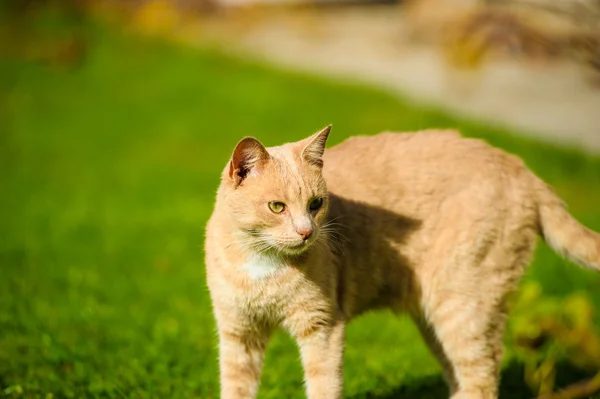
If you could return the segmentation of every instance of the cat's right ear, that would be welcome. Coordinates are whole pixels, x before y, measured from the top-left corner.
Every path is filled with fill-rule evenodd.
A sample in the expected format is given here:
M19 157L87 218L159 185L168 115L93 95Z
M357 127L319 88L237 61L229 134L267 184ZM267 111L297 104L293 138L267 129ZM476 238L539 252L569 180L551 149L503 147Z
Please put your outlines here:
M260 166L260 164L268 160L270 157L265 147L256 139L252 137L245 137L235 147L229 166L229 176L235 184L237 186L256 168Z
M321 168L323 167L323 162L322 158L324 153L327 139L331 130L332 125L329 125L324 128L307 139L303 140L301 143L305 146L303 150L301 155L304 160L311 164Z

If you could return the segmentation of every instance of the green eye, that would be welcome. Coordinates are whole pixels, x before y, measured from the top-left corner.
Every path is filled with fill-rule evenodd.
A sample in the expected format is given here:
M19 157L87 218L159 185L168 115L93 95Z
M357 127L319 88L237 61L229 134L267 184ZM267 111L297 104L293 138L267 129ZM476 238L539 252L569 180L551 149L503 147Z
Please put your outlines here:
M269 202L269 204L268 205L271 211L277 214L281 213L285 210L286 206L284 203L280 202Z
M310 210L313 211L317 210L321 208L323 204L323 198L315 198L310 202L309 207Z

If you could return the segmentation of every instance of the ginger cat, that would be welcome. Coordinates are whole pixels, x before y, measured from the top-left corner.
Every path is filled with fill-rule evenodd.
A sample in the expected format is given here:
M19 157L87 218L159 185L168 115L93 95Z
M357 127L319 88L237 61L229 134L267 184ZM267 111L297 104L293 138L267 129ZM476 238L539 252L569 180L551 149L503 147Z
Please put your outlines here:
M267 149L257 139L246 137L238 143L223 173L213 214L207 226L206 245L207 278L219 332L221 399L255 398L258 389L264 352L271 332L279 326L286 330L299 342L308 399L342 398L344 334L346 322L368 310L383 307L412 315L426 342L441 363L453 399L491 399L497 397L505 315L504 299L516 286L530 260L539 234L562 255L600 271L600 235L580 225L548 186L527 169L521 160L479 140L463 138L455 131L424 131L413 134L385 133L369 137L355 137L325 151L330 125L306 140Z

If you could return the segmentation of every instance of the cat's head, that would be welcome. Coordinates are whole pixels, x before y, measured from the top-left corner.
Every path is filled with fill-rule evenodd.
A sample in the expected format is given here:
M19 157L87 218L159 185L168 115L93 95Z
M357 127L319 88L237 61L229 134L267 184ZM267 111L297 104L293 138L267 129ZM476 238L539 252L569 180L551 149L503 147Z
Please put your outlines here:
M257 252L284 255L298 255L304 253L317 241L324 238L320 233L327 214L328 204L328 191L322 174L323 162L322 158L331 126L327 127L306 139L278 147L265 148L261 142L251 137L244 138L237 145L223 175L221 190L223 195L225 210L230 216L231 223L235 225L236 237L245 248Z

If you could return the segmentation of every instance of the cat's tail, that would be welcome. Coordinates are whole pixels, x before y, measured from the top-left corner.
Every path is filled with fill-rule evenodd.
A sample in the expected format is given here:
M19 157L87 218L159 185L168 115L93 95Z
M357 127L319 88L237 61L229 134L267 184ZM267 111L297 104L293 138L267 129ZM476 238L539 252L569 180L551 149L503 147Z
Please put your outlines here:
M574 217L570 215L564 203L547 184L536 177L536 183L537 192L540 233L544 239L554 250L572 260L582 266L600 271L600 234L587 228L577 221Z

